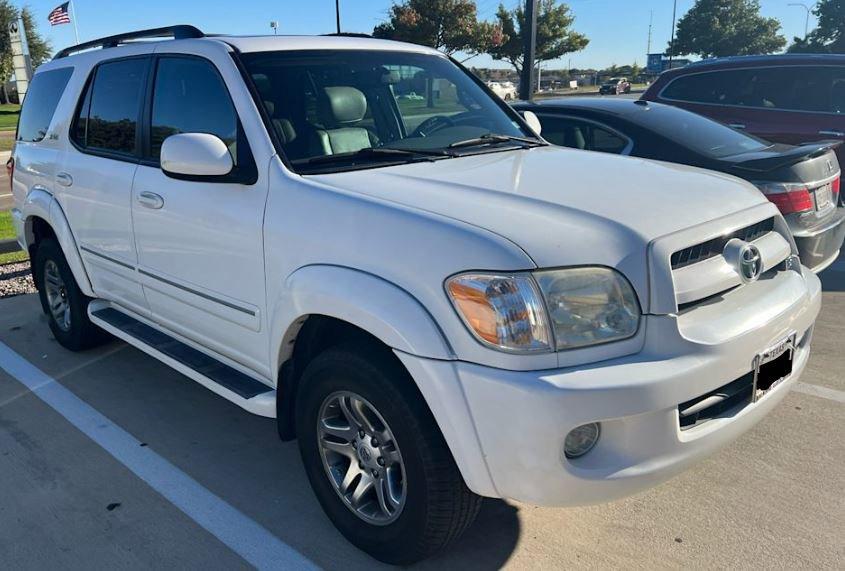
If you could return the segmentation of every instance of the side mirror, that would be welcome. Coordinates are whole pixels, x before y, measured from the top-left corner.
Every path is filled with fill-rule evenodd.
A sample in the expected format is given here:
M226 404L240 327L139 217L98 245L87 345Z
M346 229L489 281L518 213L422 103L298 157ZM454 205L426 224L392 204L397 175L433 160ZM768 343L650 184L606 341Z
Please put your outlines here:
M542 128L541 123L539 119L535 113L531 111L523 111L523 117L525 121L538 137L541 133Z
M228 148L220 138L212 134L200 133L186 133L173 135L165 139L162 145L160 156L161 167L164 173L175 178L190 177L214 177L227 175L233 170L234 164Z

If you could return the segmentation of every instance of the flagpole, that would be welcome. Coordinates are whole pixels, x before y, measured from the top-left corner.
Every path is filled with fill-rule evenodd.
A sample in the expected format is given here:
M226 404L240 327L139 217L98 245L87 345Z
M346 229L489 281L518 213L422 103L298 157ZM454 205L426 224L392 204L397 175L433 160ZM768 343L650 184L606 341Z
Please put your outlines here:
M77 15L75 6L72 0L70 0L70 6L73 13L72 23L73 23L76 41L76 45L79 45L80 42L79 37L77 25Z

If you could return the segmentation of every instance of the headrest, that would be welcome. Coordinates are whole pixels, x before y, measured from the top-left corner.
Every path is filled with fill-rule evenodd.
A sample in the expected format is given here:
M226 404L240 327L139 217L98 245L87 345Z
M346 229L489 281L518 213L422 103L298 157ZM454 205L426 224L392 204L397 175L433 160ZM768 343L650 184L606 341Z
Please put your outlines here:
M263 101L264 106L267 113L271 118L275 116L275 103L272 101L267 100Z
M360 90L347 86L333 86L322 89L325 97L321 98L323 121L330 124L346 124L355 123L363 119L367 108L366 98Z
M282 144L291 144L296 138L296 132L292 124L289 120L282 118L277 118L272 120L276 130L276 131L281 140Z

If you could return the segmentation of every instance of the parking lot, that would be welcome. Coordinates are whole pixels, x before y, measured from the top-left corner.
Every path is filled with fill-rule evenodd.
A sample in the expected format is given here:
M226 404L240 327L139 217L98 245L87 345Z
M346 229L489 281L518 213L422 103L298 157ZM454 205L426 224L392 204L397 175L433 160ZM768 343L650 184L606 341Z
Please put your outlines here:
M348 544L324 516L304 477L296 444L279 442L273 421L252 416L134 348L116 342L82 354L69 353L52 340L35 295L0 299L0 490L0 558L7 569L180 567L214 569L259 566L371 569L380 565ZM845 258L824 274L824 305L814 337L814 352L802 383L755 429L719 453L669 483L622 502L575 509L544 509L512 502L487 499L475 526L453 549L418 567L475 569L736 567L747 568L840 568L845 557L845 386L842 341L845 336Z

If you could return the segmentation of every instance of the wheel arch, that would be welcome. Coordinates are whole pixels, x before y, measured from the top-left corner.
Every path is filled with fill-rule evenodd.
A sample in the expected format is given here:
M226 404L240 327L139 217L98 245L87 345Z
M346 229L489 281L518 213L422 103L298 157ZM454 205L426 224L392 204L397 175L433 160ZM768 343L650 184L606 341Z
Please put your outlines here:
M24 220L24 234L27 250L33 263L36 249L39 241L47 237L52 237L59 243L75 279L82 293L90 297L95 297L90 281L78 250L77 244L66 217L60 205L50 193L42 189L33 189L27 196L26 200L21 210ZM40 287L39 278L33 271L36 287Z

